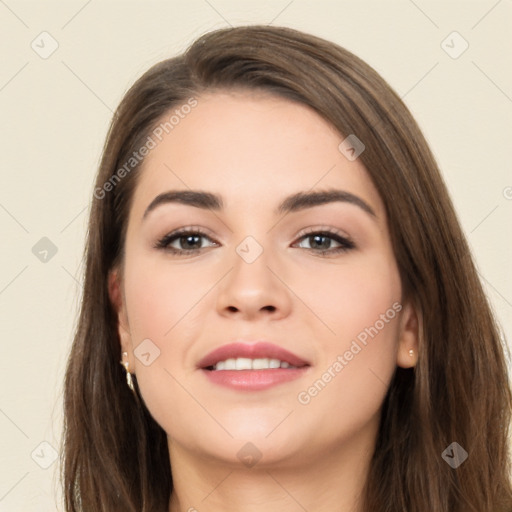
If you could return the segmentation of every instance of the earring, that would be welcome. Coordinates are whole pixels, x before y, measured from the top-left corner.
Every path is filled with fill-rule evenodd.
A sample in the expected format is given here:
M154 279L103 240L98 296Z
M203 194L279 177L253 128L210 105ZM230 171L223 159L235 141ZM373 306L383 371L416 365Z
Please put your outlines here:
M412 358L414 355L414 350L412 349L409 350L409 354Z
M135 391L133 383L132 375L129 371L129 362L127 361L124 362L122 361L119 362L125 367L127 384L131 391L135 393ZM122 354L123 358L127 358L128 354L127 352L123 352Z

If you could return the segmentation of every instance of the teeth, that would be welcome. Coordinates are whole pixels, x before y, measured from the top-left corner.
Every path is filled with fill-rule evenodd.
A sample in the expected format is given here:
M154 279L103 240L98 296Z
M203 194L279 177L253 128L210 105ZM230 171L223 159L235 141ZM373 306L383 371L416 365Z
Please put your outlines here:
M252 369L252 360L248 358L237 358L235 362L235 366L236 370L248 370Z
M214 370L258 370L265 369L288 368L297 368L284 361L281 361L277 359L261 358L254 359L246 358L233 358L221 361L214 365Z

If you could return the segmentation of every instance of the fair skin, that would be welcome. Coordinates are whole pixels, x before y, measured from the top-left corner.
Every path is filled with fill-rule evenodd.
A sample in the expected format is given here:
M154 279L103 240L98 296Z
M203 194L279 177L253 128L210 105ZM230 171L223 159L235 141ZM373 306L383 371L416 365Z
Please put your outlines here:
M397 365L406 368L415 366L417 353L418 319L412 306L405 299L389 236L385 208L360 159L350 161L337 149L343 137L311 109L281 98L239 91L211 93L198 97L198 104L146 157L130 210L122 272L112 272L109 292L118 312L120 342L150 413L167 434L174 483L169 512L301 511L316 512L331 510L360 512L358 501L375 444L382 404ZM237 339L265 339L289 350L312 363L302 377L261 391L234 390L210 383L196 365L209 351ZM283 199L298 192L316 192L331 189L342 190L360 198L376 215L355 204L340 200L279 215L274 210ZM221 195L225 208L216 210L169 202L155 207L143 218L144 212L157 195L173 190L199 190ZM181 256L153 246L169 232L190 226L207 232L196 240L175 238L170 247L190 252ZM345 357L342 371L333 371L333 363L347 352L364 329L377 325L378 332L349 360ZM250 264L235 249L250 235L264 251ZM134 351L146 339L161 352L149 365L143 364ZM355 247L336 253L341 244L334 238L315 239L311 234L329 229L352 241ZM236 454L250 441L262 457L251 468ZM321 378L328 383L316 394L303 393ZM391 315L393 304L402 306ZM376 323L385 313L387 322ZM331 368L331 378L322 377Z

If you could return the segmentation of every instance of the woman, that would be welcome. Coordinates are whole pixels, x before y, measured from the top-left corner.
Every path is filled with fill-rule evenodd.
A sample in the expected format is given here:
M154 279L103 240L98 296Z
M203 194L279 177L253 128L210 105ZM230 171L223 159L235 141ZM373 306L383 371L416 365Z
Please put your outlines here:
M246 26L215 31L200 38L183 54L155 65L131 87L119 106L109 131L95 187L88 233L83 304L66 374L63 478L67 511L184 511L287 510L373 512L491 512L512 510L508 445L511 399L504 353L496 325L440 172L419 128L401 100L372 68L336 44L291 29L265 26Z

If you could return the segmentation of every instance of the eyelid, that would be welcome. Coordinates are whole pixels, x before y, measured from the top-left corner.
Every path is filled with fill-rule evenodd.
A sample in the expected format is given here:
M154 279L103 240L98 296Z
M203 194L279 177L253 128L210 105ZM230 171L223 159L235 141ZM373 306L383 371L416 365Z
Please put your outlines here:
M177 228L168 232L163 236L169 237L177 234L183 232L192 232L207 236L213 239L213 234L209 229L196 225L186 225Z
M330 226L316 226L312 227L306 228L297 234L297 238L301 238L306 235L311 233L324 232L337 235L352 242L352 237L344 231L334 227Z

